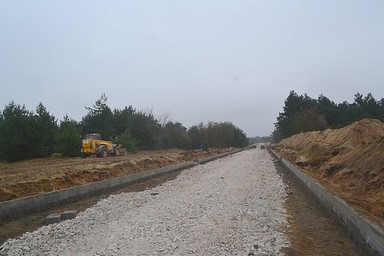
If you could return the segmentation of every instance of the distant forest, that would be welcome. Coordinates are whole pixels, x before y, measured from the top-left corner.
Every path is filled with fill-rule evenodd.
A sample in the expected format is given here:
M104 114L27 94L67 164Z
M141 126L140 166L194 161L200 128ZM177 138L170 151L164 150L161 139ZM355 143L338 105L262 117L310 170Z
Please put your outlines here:
M283 112L278 115L275 125L275 129L272 134L273 142L278 142L282 139L286 138L298 133L319 130L324 130L330 128L341 128L364 118L369 118L378 119L384 122L384 99L376 100L370 92L365 96L358 93L355 96L353 103L344 102L337 104L322 95L315 99L310 98L307 94L299 95L295 92L291 91L288 97L285 101Z
M25 105L19 105L12 101L0 112L0 161L12 162L27 159L50 156L54 153L59 153L65 156L80 156L81 138L88 133L100 133L105 140L109 140L121 144L131 152L139 150L167 149L171 148L196 149L203 144L205 148L210 147L220 148L229 147L243 147L248 145L248 141L244 132L230 122L210 122L206 124L201 123L188 129L178 122L156 119L153 114L137 110L131 106L112 110L107 104L107 98L104 93L92 107L86 107L88 113L79 123L66 115L60 122L48 112L45 106L41 103L37 106L35 112L26 109Z

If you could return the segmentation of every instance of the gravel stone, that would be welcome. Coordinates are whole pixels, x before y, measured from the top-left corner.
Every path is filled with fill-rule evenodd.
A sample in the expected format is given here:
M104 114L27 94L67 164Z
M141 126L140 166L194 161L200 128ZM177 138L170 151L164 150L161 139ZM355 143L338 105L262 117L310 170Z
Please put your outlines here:
M286 186L279 176L267 151L258 149L252 149L183 171L176 179L155 188L139 192L123 193L100 200L96 205L78 214L76 218L45 226L33 232L26 233L17 239L10 239L0 247L0 255L281 255L280 249L289 245L288 239L280 230L286 223L287 216L283 205L286 195Z

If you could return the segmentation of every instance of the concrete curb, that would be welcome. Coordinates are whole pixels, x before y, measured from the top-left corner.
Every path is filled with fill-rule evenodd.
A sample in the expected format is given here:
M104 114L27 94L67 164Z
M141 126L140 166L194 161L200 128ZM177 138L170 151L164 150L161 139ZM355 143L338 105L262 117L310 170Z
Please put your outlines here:
M321 185L308 175L300 170L297 166L293 165L274 151L270 149L269 150L311 190L323 204L327 208L335 213L346 225L351 231L359 235L370 247L381 255L384 256L384 230L377 224L368 220L342 199L330 193Z
M132 183L173 172L193 167L199 164L203 164L226 156L240 152L242 150L236 150L238 151L229 152L203 158L192 161L171 165L166 167L149 170L126 176L119 177L88 184L64 189L27 197L1 202L0 203L0 222L15 218L15 217L23 215L38 209L45 209L88 195Z
M237 151L223 153L218 155L209 156L204 158L197 159L196 162L199 164L204 164L217 159L222 158L226 156L240 152L240 150L235 150Z
M198 165L198 162L190 161L161 168L146 171L126 176L110 179L88 184L55 191L37 195L17 199L6 201L0 203L0 222L22 215L37 209L45 209L71 200L77 198L104 190L105 190L150 178L168 173L185 169Z

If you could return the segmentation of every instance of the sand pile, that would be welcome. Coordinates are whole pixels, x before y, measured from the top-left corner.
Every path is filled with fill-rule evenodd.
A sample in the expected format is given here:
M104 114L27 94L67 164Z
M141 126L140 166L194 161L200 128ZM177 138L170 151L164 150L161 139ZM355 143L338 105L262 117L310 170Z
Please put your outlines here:
M302 133L283 140L279 144L274 147L275 150L307 172L330 190L341 197L373 220L384 226L384 123L378 120L370 119L364 119L341 129Z

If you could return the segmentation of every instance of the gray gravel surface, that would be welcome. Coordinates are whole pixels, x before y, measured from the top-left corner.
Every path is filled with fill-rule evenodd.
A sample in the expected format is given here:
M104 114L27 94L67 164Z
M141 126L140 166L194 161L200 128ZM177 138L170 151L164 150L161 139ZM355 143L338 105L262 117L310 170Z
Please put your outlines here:
M0 247L0 255L201 255L279 255L281 248L289 245L288 239L281 233L281 229L286 223L286 215L283 205L286 195L285 186L273 165L272 158L266 150L252 149L183 171L176 179L150 190L113 195L82 212L74 219L46 226L30 233L26 233L17 239L10 239Z

